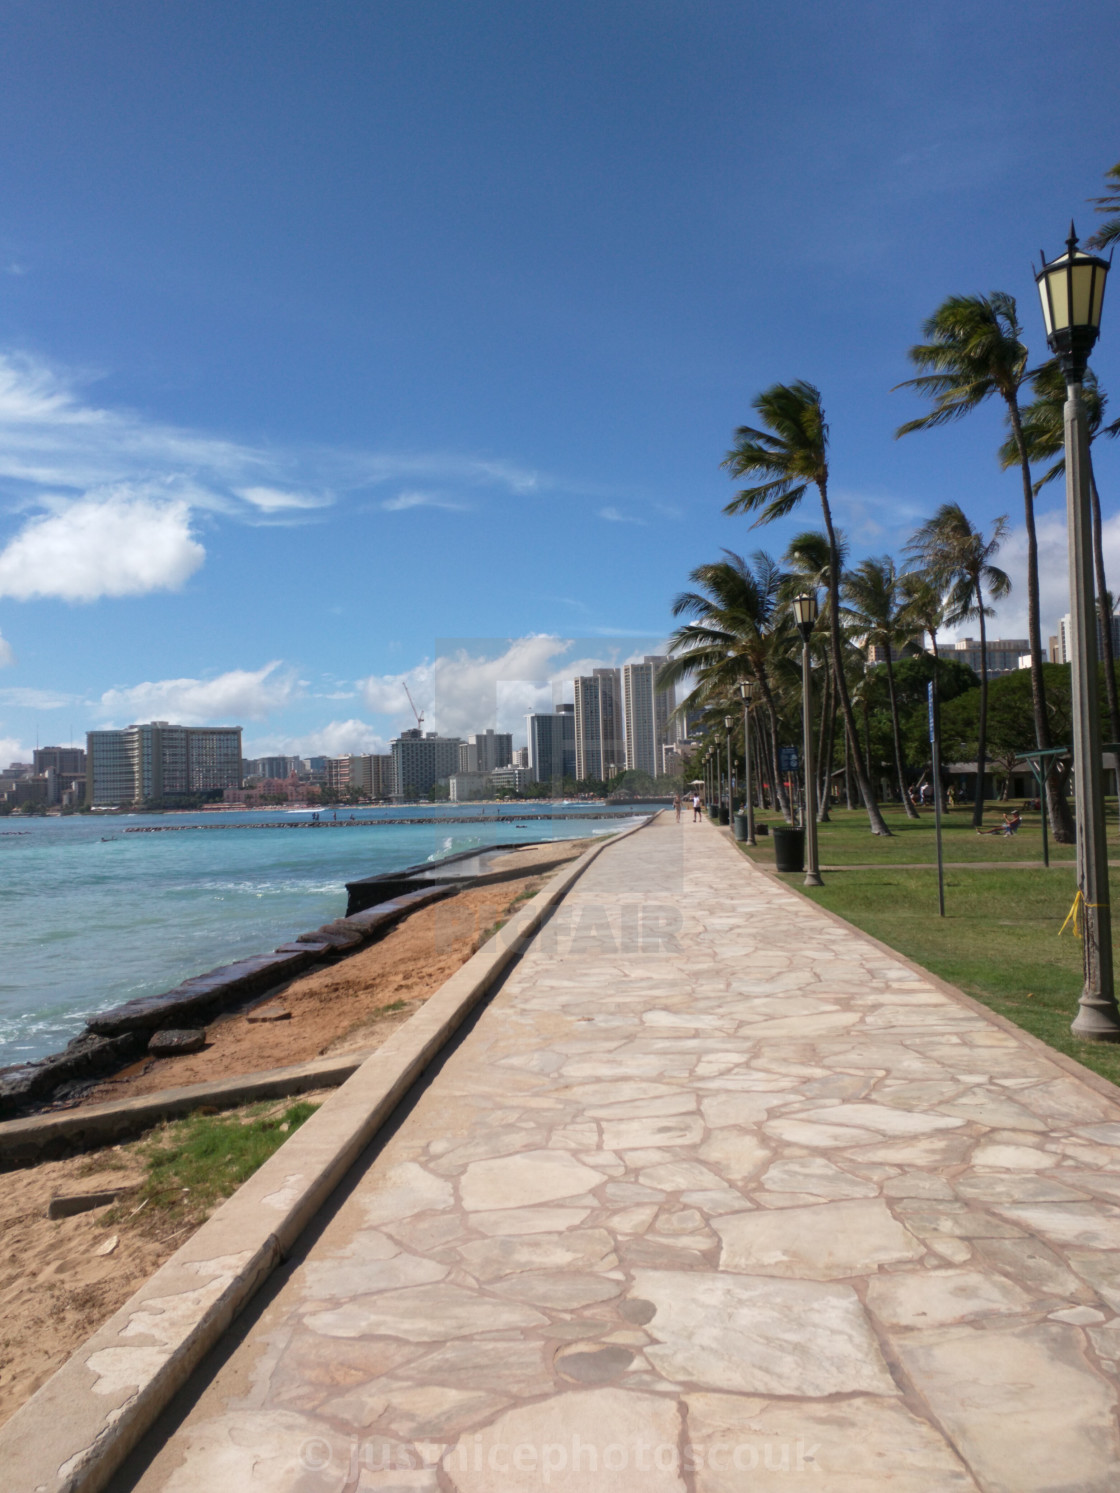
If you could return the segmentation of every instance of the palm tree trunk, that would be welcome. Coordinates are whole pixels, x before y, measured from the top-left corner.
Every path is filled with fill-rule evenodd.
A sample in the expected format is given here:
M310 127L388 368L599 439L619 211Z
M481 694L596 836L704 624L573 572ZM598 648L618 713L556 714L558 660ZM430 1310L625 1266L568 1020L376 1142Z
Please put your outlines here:
M1118 702L1111 620L1110 600L1104 568L1101 505L1090 456L1090 491L1095 580L1101 625L1101 655L1105 668L1105 685L1112 742L1120 742L1120 702Z
M750 717L750 728L754 735L755 760L759 765L758 770L752 774L754 781L755 804L758 809L767 809L769 805L766 786L770 780L767 766L768 758L765 748L764 734L759 726L757 714L752 711Z
M936 735L939 743L940 741L939 655L935 628L931 628L929 633L933 662L932 680L933 686L933 709ZM931 741L930 748L931 777L935 806L943 800L943 792L940 774L935 776L933 746Z
M791 814L787 804L783 788L779 780L778 754L776 733L771 720L771 728L766 736L765 749L769 772L769 789L770 809L782 814L787 821L791 823Z
M871 785L860 747L855 719L843 669L840 618L840 564L838 547L824 480L817 481L829 545L829 621L833 671L838 697L850 743L855 773L868 815L871 832L876 835L890 836L891 832L884 820Z
M974 577L979 617L981 674L977 748L977 771L973 810L973 828L980 829L983 823L984 799L984 781L986 765L986 743L989 681L986 653L986 621L983 608L982 588L978 577Z
M849 743L845 733L843 740L844 748L844 779L846 807L850 811L854 808Z
M901 798L907 817L915 820L920 817L910 800L907 788L903 758L899 718L893 670L892 648L888 645L886 649L886 666L896 770Z
M1028 542L1028 562L1027 585L1029 646L1031 658L1032 699L1037 747L1040 751L1051 749L1051 739L1046 708L1039 606L1038 552L1032 481L1017 399L1013 395L1006 398L1012 430L1019 454L1024 498L1025 524ZM1052 835L1057 843L1073 843L1075 835L1071 813L1053 766L1046 773L1046 806Z
M825 749L826 771L826 791L824 799L824 821L830 821L829 809L831 801L835 755L836 702L835 688L830 670L827 675L829 686L828 730Z
M768 680L763 675L760 680L769 719L773 770L771 780L777 804L787 821L792 824L792 815L780 774L780 755L778 733L778 715Z
M864 734L864 742L867 761L870 765L872 758L870 731L870 713L868 700L865 695L861 702L862 717Z
M827 667L824 671L824 683L819 726L816 762L817 790L817 823L829 822L829 802L831 790L831 752L826 750L829 736L829 723L834 687L831 672Z

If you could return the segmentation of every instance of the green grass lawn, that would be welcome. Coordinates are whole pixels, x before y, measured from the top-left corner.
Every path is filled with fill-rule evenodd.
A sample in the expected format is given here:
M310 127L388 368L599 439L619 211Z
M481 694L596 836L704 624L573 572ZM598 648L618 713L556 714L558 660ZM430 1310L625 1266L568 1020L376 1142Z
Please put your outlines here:
M138 1189L105 1213L100 1221L107 1227L128 1225L161 1235L176 1227L180 1232L199 1226L212 1211L254 1173L316 1109L318 1104L300 1100L286 1105L267 1100L221 1115L199 1113L165 1124L145 1138L120 1150L129 1152L145 1166L145 1178ZM105 1166L104 1155L91 1165Z
M937 863L933 809L922 810L917 821L909 820L900 805L883 805L883 815L892 833L888 838L870 834L866 813L861 810L832 809L830 822L818 826L821 864L825 865ZM950 810L943 817L943 852L945 861L1042 861L1041 815L1036 812L1024 812L1022 826L1013 838L979 834L972 828L971 805ZM1115 800L1107 803L1108 835L1112 857L1120 857ZM749 853L761 862L773 864L773 843L769 835L759 838L758 850ZM1006 804L988 802L985 813L985 827L1000 825ZM1050 860L1073 862L1074 846L1056 845L1050 836ZM773 827L785 825L780 813L759 812L756 819ZM1021 808L1022 799L1011 802Z
M801 873L780 877L805 895L961 989L1032 1034L1114 1082L1120 1083L1120 1045L1078 1042L1069 1032L1082 982L1081 945L1069 930L1058 936L1073 899L1073 878L1065 867L1052 870L959 870L946 873L946 918L938 917L936 877L925 870L841 869L826 874L823 888L803 888ZM1112 905L1118 906L1120 874L1112 874ZM999 849L1018 848L1003 841ZM1120 950L1115 951L1120 970Z

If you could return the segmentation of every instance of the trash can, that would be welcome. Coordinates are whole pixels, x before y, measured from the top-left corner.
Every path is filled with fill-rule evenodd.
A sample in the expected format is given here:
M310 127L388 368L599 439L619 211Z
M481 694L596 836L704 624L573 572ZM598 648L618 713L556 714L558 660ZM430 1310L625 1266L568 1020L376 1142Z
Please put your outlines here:
M773 835L775 854L775 870L783 872L799 872L804 870L804 848L805 834L804 829L784 826L774 828Z
M741 842L746 841L748 837L748 829L747 814L743 811L738 811L734 817L734 837L736 841Z
M708 816L712 822L718 822L718 810L716 804L708 804Z
M722 825L729 825L730 821L730 812L729 807L725 805L721 805L719 809L719 823Z

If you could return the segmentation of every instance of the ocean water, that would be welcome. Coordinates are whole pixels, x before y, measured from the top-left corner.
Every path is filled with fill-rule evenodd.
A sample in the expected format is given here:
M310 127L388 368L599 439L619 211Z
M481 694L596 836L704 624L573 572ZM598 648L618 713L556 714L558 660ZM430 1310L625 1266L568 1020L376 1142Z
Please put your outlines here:
M159 993L189 977L246 955L263 952L346 912L345 881L496 844L556 840L612 833L635 820L591 818L602 806L554 806L548 821L520 818L513 807L437 806L414 809L339 810L344 827L307 827L311 815L271 810L237 814L89 816L43 819L0 819L0 1066L34 1059L55 1051L80 1032L88 1015L136 996ZM486 823L432 824L433 817L475 817L485 811ZM408 813L408 824L384 823ZM159 833L127 833L148 826Z

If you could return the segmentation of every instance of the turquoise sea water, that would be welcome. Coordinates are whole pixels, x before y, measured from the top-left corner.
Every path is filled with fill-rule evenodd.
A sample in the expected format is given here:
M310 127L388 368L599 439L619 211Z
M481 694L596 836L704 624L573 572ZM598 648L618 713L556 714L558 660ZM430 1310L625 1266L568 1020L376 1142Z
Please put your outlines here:
M23 1062L57 1050L80 1032L87 1015L138 995L158 993L189 977L243 956L265 951L346 912L345 882L478 847L589 836L617 831L634 820L590 818L602 806L555 806L548 821L524 819L512 807L486 808L487 823L439 824L424 821L456 815L454 805L428 808L354 811L338 811L345 827L253 828L266 823L305 824L312 816L271 810L238 814L90 816L44 819L0 819L0 1065ZM157 833L125 833L142 826L183 826ZM406 814L414 821L404 825L379 822ZM480 815L479 806L462 806L463 819Z

